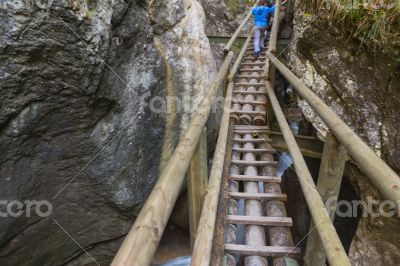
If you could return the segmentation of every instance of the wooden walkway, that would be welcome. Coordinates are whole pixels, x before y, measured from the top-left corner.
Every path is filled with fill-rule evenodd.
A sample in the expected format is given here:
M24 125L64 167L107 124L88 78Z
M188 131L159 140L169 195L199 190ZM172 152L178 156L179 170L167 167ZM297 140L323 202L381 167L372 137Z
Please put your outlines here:
M258 59L254 58L252 44L249 44L241 63L234 81L231 116L231 121L234 121L233 133L228 141L232 147L231 158L224 163L228 163L229 174L227 187L230 191L226 194L227 210L225 220L224 252L227 259L227 265L264 266L268 265L268 258L271 257L275 266L284 261L286 257L292 257L301 253L298 248L294 248L290 229L293 220L287 216L284 203L287 199L286 195L282 193L280 186L280 178L276 176L277 172L276 154L270 143L267 114L268 102L264 80L261 76L266 62L265 47ZM238 227L244 231L244 239L238 239Z

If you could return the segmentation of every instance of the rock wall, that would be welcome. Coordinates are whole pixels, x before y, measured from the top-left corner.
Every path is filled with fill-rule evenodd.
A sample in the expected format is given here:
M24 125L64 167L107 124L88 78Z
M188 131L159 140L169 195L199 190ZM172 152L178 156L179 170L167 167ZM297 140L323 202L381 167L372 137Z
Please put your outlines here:
M146 1L142 0L59 0L55 1L18 0L2 2L0 8L0 85L2 89L0 101L0 193L3 200L49 200L54 208L51 217L9 217L0 219L0 265L90 265L95 262L78 246L82 247L101 265L109 264L124 236L128 231L157 178L163 162L168 159L199 100L209 86L216 72L216 68L204 30L205 15L200 4L195 0Z
M305 12L301 2L297 0L296 12L294 22L294 40L288 56L288 63L292 70L319 96L368 144L396 171L400 174L400 137L398 133L400 129L400 118L396 112L400 105L400 69L390 57L378 50L374 51L363 49L360 43L348 36L346 30L337 28L335 23L328 23L320 18L313 21L315 16ZM361 219L350 250L350 256L354 265L397 265L400 260L400 240L396 236L400 223L400 219L396 217L389 218L379 217L367 217ZM368 195L380 200L379 195L366 176L356 167L350 167L347 171L352 178L353 184L364 201ZM299 104L305 116L314 126L323 138L326 133L327 128L307 103L301 100Z

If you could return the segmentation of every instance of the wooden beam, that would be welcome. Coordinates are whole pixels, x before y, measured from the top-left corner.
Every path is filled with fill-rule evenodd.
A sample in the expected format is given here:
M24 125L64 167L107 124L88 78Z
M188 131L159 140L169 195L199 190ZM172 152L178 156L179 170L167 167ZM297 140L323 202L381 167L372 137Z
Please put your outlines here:
M270 83L266 81L266 87L268 91L269 98L273 108L282 133L289 148L290 155L292 156L299 181L313 220L316 225L315 230L317 230L321 238L323 247L327 253L330 265L335 266L351 266L350 261L345 251L337 233L332 224L330 217L320 196L307 165L302 155L282 110L276 96L273 88Z
M301 97L305 99L329 128L332 133L347 150L351 157L367 175L371 181L377 188L384 198L396 202L400 201L400 177L359 137L344 121L301 80L295 75L277 58L272 53L267 53L267 56L284 77L291 83ZM396 209L399 214L400 210Z
M272 149L264 148L255 149L241 148L234 148L235 151L240 152L245 152L262 153L274 153L276 152Z
M325 144L317 184L317 189L321 196L324 203L326 204L329 199L331 203L327 210L333 223L335 217L336 205L340 189L347 156L346 149L339 143L335 137L328 133ZM319 236L317 232L313 231L309 236L307 243L305 258L305 265L312 266L326 265L326 256ZM314 228L314 223L311 223L310 227Z
M262 143L270 141L268 138L263 138L248 140L241 138L236 138L235 137L234 142L249 143Z
M287 247L269 246L251 247L247 245L243 245L225 244L225 250L232 253L236 254L252 256L260 256L265 257L269 256L274 257L281 257L290 256L288 257L298 256L301 254L301 250L298 248L291 247Z
M217 210L220 191L226 151L226 146L228 142L229 123L230 119L231 97L233 88L233 84L231 81L228 86L227 97L225 100L223 117L222 117L218 140L214 154L213 163L210 174L209 186L208 187L207 192L203 206L198 230L193 251L191 265L209 265L211 257L213 239L214 237L214 231L216 223Z
M256 161L238 160L233 160L231 163L235 165L244 166L267 166L265 165L272 166L277 166L278 164L278 162L274 161Z
M279 183L281 182L281 178L277 176L259 176L241 175L230 175L230 179L239 181L243 181L262 182Z
M232 215L228 215L227 220L228 223L237 224L256 225L277 226L285 226L289 227L293 225L293 220L289 217L274 217L252 216L246 216Z
M239 199L255 199L274 200L280 200L285 201L287 200L287 196L286 194L274 193L250 193L236 192L232 192L228 194L230 197Z
M201 214L201 211L208 184L208 169L207 136L207 130L208 129L204 128L197 150L192 159L191 164L189 170L187 186L188 184L189 219L190 229L190 233L191 247L193 248L196 235Z
M222 265L224 258L224 246L226 221L228 210L228 195L229 185L228 185L230 173L230 162L232 158L233 136L233 122L231 121L229 125L228 134L228 141L226 147L226 151L224 163L223 178L221 185L220 193L219 197L215 230L212 253L211 254L210 265Z

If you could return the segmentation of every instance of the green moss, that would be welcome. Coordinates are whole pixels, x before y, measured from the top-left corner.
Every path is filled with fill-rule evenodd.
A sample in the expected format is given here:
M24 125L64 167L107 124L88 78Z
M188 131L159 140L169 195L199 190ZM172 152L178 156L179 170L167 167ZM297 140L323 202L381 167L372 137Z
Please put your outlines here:
M324 1L318 0L312 0L307 2L307 6L314 14L318 12L322 9L326 11L324 18L335 22L338 26L343 28L343 32L349 32L353 38L358 39L364 47L364 45L375 48L380 48L386 51L399 48L392 45L392 40L398 40L400 32L400 5L398 0L387 0L384 5L379 6L377 2L366 0L353 1L351 0Z

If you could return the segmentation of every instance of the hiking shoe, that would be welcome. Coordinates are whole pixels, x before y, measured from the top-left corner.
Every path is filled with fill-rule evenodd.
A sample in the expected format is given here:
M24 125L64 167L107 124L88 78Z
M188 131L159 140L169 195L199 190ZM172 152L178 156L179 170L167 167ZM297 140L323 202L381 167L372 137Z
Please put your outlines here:
M256 60L260 55L260 52L255 52L254 58L255 56Z

